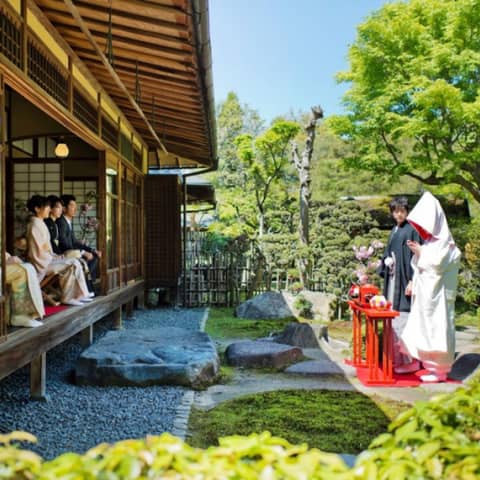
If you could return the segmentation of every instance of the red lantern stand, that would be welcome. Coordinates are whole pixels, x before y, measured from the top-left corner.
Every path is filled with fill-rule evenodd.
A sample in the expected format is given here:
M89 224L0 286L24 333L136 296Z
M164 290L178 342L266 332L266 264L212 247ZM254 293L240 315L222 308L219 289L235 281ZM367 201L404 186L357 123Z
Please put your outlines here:
M349 300L348 304L352 310L353 318L353 329L352 336L353 358L348 363L358 368L368 368L368 378L366 383L373 384L390 384L394 383L393 374L393 342L392 319L398 316L399 312L389 309L382 309L372 308L367 304ZM378 331L380 322L383 322L383 348L381 369L379 362L379 340ZM366 328L366 356L365 361L362 357L362 334L361 330L363 317L365 318Z

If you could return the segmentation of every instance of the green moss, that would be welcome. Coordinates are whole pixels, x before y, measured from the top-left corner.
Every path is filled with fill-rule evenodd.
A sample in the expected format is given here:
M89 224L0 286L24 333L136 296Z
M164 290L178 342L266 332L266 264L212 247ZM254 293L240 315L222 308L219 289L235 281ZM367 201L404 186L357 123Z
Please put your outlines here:
M370 442L379 434L385 432L391 419L389 415L395 415L400 411L406 410L409 406L400 402L382 401L393 405L381 408L366 395L356 392L317 390L312 391L302 390L269 392L245 396L231 401L225 402L213 409L205 412L194 408L191 412L189 426L190 436L188 440L191 445L204 448L218 444L218 438L233 434L246 435L267 430L296 444L306 442L311 447L317 447L325 451L343 453L357 453L367 448Z
M246 338L253 339L267 336L274 332L281 332L287 324L296 321L295 317L290 317L282 319L275 319L265 320L267 319L254 320L238 318L233 315L233 310L228 308L211 308L206 325L205 330L212 338L220 339L237 338Z

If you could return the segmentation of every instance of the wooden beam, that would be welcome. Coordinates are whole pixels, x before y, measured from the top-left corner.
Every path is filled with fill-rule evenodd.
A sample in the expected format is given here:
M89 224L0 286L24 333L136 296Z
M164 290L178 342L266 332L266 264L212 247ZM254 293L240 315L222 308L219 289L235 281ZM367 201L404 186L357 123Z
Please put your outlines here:
M46 401L46 352L39 355L32 360L30 364L30 398L33 400Z
M98 55L101 59L104 66L111 75L114 82L124 93L134 107L139 116L144 120L148 128L162 150L167 152L167 150L161 141L143 112L139 106L132 97L123 83L108 61L104 54L101 50L90 32L84 23L82 18L76 7L71 0L63 0L66 7L76 21L79 27L85 35Z
M193 52L193 48L186 38L173 37L157 31L153 28L145 28L145 23L136 22L129 19L124 19L121 26L113 17L112 21L115 25L115 36L119 35L129 38L133 38L144 39L148 42L158 44L160 47L169 49L173 52ZM76 27L75 22L69 14L63 11L59 11L48 8L43 8L45 13L56 27ZM91 31L97 34L101 32L105 34L108 17L104 20L93 18L83 17L86 25ZM151 26L156 27L154 22ZM121 27L121 34L118 33Z

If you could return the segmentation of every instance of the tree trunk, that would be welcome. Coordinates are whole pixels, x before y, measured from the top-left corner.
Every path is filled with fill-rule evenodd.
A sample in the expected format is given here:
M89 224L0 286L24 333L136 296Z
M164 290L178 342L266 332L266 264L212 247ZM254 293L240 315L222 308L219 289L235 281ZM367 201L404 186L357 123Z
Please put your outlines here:
M320 106L312 107L312 114L309 123L304 127L307 134L304 149L300 158L296 144L293 145L292 154L293 162L298 171L299 179L299 196L300 212L299 231L300 253L298 257L298 263L300 278L305 288L309 288L310 272L310 266L308 250L309 244L309 210L311 193L310 190L310 167L314 144L316 131L316 124L319 119L323 118L323 111Z

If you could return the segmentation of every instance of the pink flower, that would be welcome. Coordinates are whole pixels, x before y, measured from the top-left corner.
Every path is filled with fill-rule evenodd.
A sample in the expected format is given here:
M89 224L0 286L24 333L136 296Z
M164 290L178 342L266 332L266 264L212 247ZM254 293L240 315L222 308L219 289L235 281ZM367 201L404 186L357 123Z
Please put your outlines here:
M82 213L85 213L89 211L93 208L91 204L87 203L81 205L80 209Z

